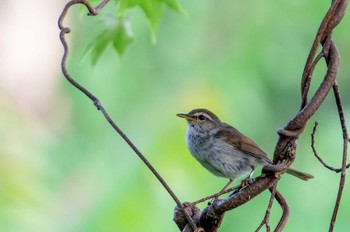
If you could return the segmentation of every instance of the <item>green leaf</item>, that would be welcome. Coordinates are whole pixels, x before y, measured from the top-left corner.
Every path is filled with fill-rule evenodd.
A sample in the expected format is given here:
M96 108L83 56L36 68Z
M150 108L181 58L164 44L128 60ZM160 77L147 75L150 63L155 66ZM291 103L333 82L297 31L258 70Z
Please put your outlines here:
M166 3L170 8L179 12L183 13L183 10L177 2L176 0L164 0L165 3L166 1Z
M118 54L122 55L127 47L133 40L133 34L131 30L130 23L128 20L118 17L111 15L106 15L102 18L103 20L103 28L101 33L97 35L97 36L89 45L86 52L91 52L91 60L94 65L96 64L108 46L108 45L112 44Z
M114 49L119 55L123 54L128 46L133 40L133 34L131 28L130 22L123 17L126 10L135 7L139 7L144 13L148 21L151 33L151 37L153 44L156 40L156 34L163 12L164 5L165 5L172 9L182 13L183 12L176 0L115 0L119 8L116 16L108 14L103 16L102 19L103 24L98 27L100 32L87 48L85 55L91 52L91 60L94 65L96 64L108 46L112 44ZM87 0L90 2L94 2L97 0Z
M123 14L127 9L135 7L140 7L145 14L148 20L150 26L152 42L156 42L156 34L159 24L163 11L163 5L165 4L169 6L171 8L180 12L181 12L181 10L176 0L121 0L119 1L120 5L119 14Z
M95 65L100 58L102 54L105 50L107 46L108 46L111 39L110 38L110 34L107 30L104 31L96 37L95 41L92 43L91 50L91 60L94 65Z
M121 55L123 54L128 45L132 42L134 37L131 28L131 22L125 19L118 23L118 25L116 29L115 37L113 43L113 45L116 51Z

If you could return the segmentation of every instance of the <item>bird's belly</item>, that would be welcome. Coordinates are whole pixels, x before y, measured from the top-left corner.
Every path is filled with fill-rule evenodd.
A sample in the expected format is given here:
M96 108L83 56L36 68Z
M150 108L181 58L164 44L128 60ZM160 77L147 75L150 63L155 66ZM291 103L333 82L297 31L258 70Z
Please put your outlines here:
M213 145L202 144L202 146L195 146L189 147L191 153L202 165L204 167L213 174L217 176L232 179L243 177L252 171L252 167L261 166L257 164L255 158L249 155L243 153L232 147L225 144L221 144Z

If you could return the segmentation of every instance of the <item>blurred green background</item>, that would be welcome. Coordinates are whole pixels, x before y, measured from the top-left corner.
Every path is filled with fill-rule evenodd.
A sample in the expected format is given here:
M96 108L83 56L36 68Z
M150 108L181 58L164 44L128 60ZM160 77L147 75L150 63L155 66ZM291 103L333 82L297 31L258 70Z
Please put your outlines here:
M75 7L66 23L72 26L72 33L68 36L72 48L68 62L71 75L98 96L115 121L135 143L164 178L182 201L192 201L217 192L227 181L216 177L203 168L189 155L184 140L187 124L174 114L185 113L194 108L205 107L217 113L222 120L233 125L257 142L271 157L277 140L276 131L295 115L300 105L300 77L315 33L331 1L189 1L179 0L186 14L181 14L166 8L157 33L157 43L151 44L151 36L143 12L137 8L128 11L127 16L131 21L135 39L122 57L118 57L110 46L93 68L89 57L83 56L86 48L96 35L91 28L98 22L97 18L79 17L81 9ZM172 220L175 204L151 173L107 123L89 100L65 81L59 70L62 49L58 39L57 18L66 1L58 1L48 4L44 0L40 0L34 5L23 0L5 0L0 11L0 28L6 33L0 39L1 57L0 91L0 231L16 232L48 231L52 232L179 231ZM333 96L332 93L311 120L298 142L297 158L293 167L313 174L316 178L306 183L285 174L277 187L289 203L291 215L285 231L327 231L338 188L339 176L323 168L313 155L310 146L310 137L314 120L319 122L316 143L318 151L327 163L337 167L341 165L342 136ZM254 231L263 218L270 194L265 192L241 207L227 213L220 231ZM333 34L342 58L338 80L348 121L350 113L350 76L349 18L348 14ZM347 180L335 230L346 231L349 227L350 189ZM325 66L322 61L314 74L312 92L324 75ZM280 215L280 208L274 203L270 224L276 225Z

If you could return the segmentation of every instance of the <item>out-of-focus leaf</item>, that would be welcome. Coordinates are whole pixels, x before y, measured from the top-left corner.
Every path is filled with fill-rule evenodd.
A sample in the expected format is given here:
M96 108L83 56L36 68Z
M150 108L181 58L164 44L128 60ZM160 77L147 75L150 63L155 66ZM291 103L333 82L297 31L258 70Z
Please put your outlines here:
M180 6L176 0L164 0L169 7L179 12L183 12L183 10Z
M124 19L124 20L119 21L119 22L116 29L115 37L113 43L114 48L115 48L118 53L118 54L122 55L127 47L133 40L133 34L131 29L131 25L130 21Z
M99 59L106 48L109 44L111 40L111 34L108 30L104 30L102 33L97 36L93 43L91 43L91 53L92 63L95 65Z
M91 56L92 62L95 65L98 61L107 47L108 45L112 44L118 54L122 55L127 47L133 40L133 34L131 30L130 22L128 20L110 15L105 15L103 18L103 24L104 28L103 28L101 33L97 35L96 39L90 43L87 49L87 52L91 52Z
M145 14L148 20L150 26L151 32L152 41L155 42L156 40L156 33L163 11L163 4L167 5L171 8L180 12L181 12L180 6L178 4L176 0L121 0L117 2L121 3L120 4L120 6L119 13L122 14L126 10L133 7L137 6L141 8Z
M129 9L135 7L139 7L145 14L150 27L152 43L156 41L156 32L163 12L164 4L170 8L179 12L183 12L176 0L115 0L119 7L117 16L109 15L105 15L102 19L103 23L100 27L100 32L95 39L95 40L90 43L85 54L89 52L91 53L91 59L93 64L96 64L107 47L111 43L118 54L122 55L127 47L133 41L133 35L129 21L123 18L124 12ZM95 0L89 0L89 2L95 2Z

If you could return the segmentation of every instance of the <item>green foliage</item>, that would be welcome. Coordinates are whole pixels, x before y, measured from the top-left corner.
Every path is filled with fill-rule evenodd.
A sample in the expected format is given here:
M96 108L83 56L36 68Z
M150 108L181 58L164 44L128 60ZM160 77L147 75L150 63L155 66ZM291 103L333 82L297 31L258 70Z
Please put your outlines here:
M114 49L118 54L122 55L127 47L133 40L133 34L131 30L130 23L127 19L122 18L111 15L105 15L102 20L103 20L103 24L101 27L101 32L97 36L90 44L88 47L88 51L92 51L91 52L92 63L95 65L107 47L108 45L112 44Z
M151 37L153 44L156 40L156 34L163 12L164 5L165 5L174 10L180 12L181 10L176 0L116 0L118 10L115 15L104 15L102 18L103 24L98 28L99 32L98 34L88 47L87 51L91 52L92 63L95 65L101 57L103 53L110 44L112 44L115 51L120 55L122 55L128 46L133 40L133 35L131 27L131 22L125 18L125 14L130 8L139 7L143 11L149 24L151 35ZM90 2L96 3L96 0L90 0Z
M152 41L154 42L156 38L156 32L160 22L163 11L163 4L165 4L171 8L175 10L180 11L180 8L176 0L117 0L117 2L120 2L120 8L119 13L124 13L127 9L135 7L140 7L145 14L150 26L152 37Z

